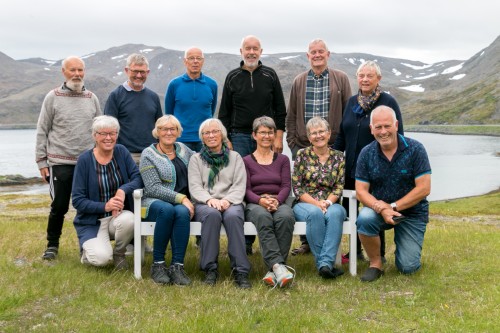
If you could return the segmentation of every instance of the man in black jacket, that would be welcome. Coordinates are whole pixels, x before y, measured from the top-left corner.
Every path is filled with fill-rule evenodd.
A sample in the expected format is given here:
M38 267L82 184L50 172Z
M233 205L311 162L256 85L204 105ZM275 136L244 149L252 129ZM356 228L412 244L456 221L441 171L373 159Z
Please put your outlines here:
M260 60L263 51L260 41L257 37L250 35L242 39L240 51L242 60L239 67L229 72L225 80L218 116L228 131L229 146L243 157L252 153L256 150L256 144L252 137L252 126L255 119L262 116L270 116L274 121L277 128L273 149L280 154L283 150L283 134L285 130L286 106L280 82L276 72L271 68L263 65ZM255 240L255 236L246 236L247 254L252 254L252 245Z

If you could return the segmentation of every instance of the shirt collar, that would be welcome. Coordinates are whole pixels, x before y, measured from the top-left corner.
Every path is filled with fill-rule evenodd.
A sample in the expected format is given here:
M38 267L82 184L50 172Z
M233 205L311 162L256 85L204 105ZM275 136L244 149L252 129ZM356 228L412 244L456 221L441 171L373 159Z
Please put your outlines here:
M123 83L123 87L128 91L136 91L130 87L128 83L128 80ZM142 87L141 91L145 89L145 87L143 84L143 89Z

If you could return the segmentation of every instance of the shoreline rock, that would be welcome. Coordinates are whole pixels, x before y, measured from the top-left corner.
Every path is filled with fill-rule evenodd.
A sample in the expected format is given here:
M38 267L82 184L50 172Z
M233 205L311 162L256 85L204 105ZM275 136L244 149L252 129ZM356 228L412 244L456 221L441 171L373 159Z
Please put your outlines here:
M19 175L3 175L1 176L0 177L0 186L11 186L26 185L30 185L43 184L44 183L41 177L26 177Z

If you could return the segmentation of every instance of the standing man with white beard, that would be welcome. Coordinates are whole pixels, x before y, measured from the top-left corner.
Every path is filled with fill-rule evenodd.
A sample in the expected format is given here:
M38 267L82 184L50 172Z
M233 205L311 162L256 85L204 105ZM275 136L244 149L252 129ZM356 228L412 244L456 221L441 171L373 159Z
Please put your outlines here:
M47 247L41 259L50 260L54 259L58 256L59 242L62 231L65 214L67 213L71 194L74 169L79 155L84 151L93 147L94 143L91 131L93 118L102 114L98 99L93 93L85 89L84 85L85 63L80 57L70 56L62 61L62 73L65 77L65 81L62 86L51 91L47 94L43 102L37 125L36 148L36 161L42 178L50 184L50 192L52 200L51 209L48 219L47 234Z
M243 38L240 50L242 60L239 67L229 72L225 80L218 117L228 131L229 146L243 157L252 153L256 150L256 141L252 138L253 122L256 118L267 116L273 119L277 128L272 148L275 153L283 153L283 134L285 130L286 107L281 85L277 73L271 68L263 65L260 59L263 51L260 40L254 36L250 35ZM255 236L246 236L246 254L252 254L252 245L255 240Z

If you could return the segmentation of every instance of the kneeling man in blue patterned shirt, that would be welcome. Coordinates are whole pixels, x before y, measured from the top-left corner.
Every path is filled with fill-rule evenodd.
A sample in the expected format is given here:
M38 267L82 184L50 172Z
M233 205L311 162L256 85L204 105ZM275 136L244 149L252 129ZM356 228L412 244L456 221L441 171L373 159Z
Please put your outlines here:
M421 263L421 254L423 242L429 215L427 197L430 193L431 185L431 169L427 153L423 145L417 141L398 134L398 123L393 109L386 106L380 106L373 110L370 116L370 124L371 132L376 141L363 148L358 159L356 170L356 190L357 198L364 206L360 212L356 223L360 240L370 260L370 265L361 277L362 281L370 282L378 279L383 275L379 231L394 228L394 238L396 246L395 261L398 270L404 274L411 274L419 270Z

